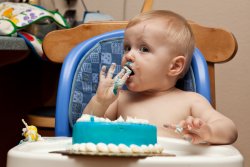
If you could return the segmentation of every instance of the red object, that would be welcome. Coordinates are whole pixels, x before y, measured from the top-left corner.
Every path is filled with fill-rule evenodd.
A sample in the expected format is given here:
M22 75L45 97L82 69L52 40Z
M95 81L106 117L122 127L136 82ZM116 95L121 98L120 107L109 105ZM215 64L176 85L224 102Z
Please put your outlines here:
M34 41L34 38L30 35L23 32L19 32L24 36L26 36L24 37L30 41Z

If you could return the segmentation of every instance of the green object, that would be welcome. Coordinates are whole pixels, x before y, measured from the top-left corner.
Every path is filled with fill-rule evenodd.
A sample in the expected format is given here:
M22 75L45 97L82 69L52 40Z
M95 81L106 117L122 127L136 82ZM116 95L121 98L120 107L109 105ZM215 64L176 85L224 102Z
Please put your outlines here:
M32 5L25 3L1 2L3 3L0 3L0 35L11 35L15 33L19 30L23 29L34 23L41 21L45 19L49 19L53 21L58 25L61 27L65 28L69 28L68 24L64 18L59 12L55 11L50 11L38 6Z
M114 87L113 92L116 96L118 92L117 92L119 85L119 81L120 81L119 77L118 77L114 84Z

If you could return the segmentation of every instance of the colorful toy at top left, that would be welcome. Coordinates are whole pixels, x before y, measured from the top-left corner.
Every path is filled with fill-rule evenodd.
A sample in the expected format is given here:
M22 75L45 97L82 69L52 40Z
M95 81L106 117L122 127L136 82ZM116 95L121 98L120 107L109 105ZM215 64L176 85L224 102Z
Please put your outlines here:
M0 2L0 35L11 35L15 33L20 30L21 30L34 23L35 23L44 19L49 19L53 21L58 25L63 28L69 28L68 24L64 18L59 12L46 10L46 9L39 6L32 5L25 3L24 3L23 3L2 2L1 4Z

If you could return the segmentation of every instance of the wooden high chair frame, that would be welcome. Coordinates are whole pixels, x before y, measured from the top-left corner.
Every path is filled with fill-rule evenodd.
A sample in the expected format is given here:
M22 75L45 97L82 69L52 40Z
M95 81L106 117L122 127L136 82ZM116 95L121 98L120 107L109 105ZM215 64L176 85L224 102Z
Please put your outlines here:
M211 102L213 107L216 108L215 97L215 74L214 67L216 63L226 62L232 59L235 55L237 51L237 42L232 33L224 29L219 28L215 28L203 26L192 21L189 21L195 37L196 43L196 47L201 51L205 58L208 64L210 78L211 92ZM43 49L45 53L49 60L56 63L63 63L64 59L73 47L74 47L78 44L90 38L103 33L111 31L125 28L128 22L126 21L104 21L102 22L94 22L82 24L74 28L53 31L47 34L44 39L43 44ZM141 12L152 10L153 0L145 0ZM31 121L35 123L35 120Z

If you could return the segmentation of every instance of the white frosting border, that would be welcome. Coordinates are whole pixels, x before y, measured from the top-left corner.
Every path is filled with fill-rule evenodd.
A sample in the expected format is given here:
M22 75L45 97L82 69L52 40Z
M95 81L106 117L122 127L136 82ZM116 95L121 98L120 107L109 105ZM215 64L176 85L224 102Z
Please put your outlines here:
M127 146L124 144L114 145L116 144L110 144L100 143L96 144L92 143L82 143L80 144L73 144L68 146L67 151L69 151L79 153L89 152L96 153L115 153L120 154L118 153L137 154L159 154L163 152L164 148L159 144L151 145L153 144L146 145L142 145L140 146L133 144L129 146Z
M127 119L124 119L120 116L117 120L113 121L112 121L107 118L98 117L91 115L87 114L83 114L80 118L78 118L77 122L91 122L93 120L95 122L113 122L111 123L120 122L130 123L141 124L149 124L148 120L143 119L133 118L128 116Z

